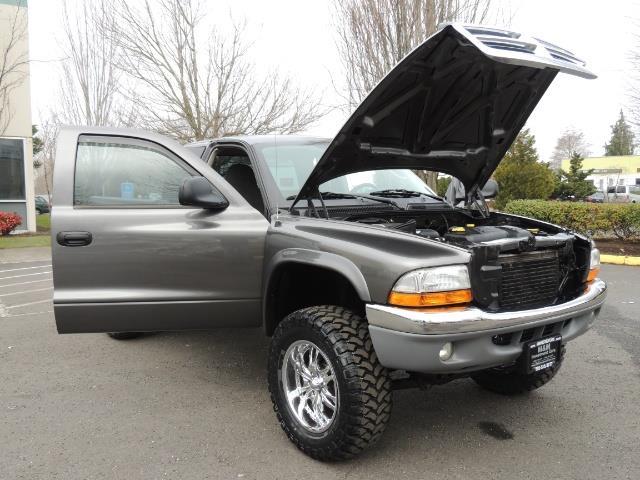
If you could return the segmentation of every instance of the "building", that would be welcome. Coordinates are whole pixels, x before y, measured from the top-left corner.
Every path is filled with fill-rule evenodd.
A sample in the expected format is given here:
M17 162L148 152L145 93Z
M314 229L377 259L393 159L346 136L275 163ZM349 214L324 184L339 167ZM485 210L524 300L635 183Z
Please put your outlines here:
M608 187L615 185L636 185L640 186L640 156L628 155L630 156L623 156L588 157L583 160L583 170L594 170L587 178L587 179L593 182L597 189L603 191ZM570 161L567 159L562 161L562 169L568 172Z
M31 231L35 231L35 213L33 180L32 133L28 55L27 0L0 0L0 70L5 72L0 81L0 211L14 212L22 216L23 222L19 229Z

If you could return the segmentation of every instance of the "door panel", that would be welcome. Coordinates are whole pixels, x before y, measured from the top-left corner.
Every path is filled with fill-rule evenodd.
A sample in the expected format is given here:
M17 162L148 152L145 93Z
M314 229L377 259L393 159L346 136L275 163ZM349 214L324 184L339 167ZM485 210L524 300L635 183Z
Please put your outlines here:
M142 139L126 137L120 129L121 136L83 135L81 130L61 133L54 177L54 207L52 217L54 288L54 305L58 330L62 333L83 332L199 329L220 326L239 326L260 325L261 276L265 236L268 225L267 220L229 188L225 181L204 164L170 140L150 134ZM229 200L229 208L216 212L177 204L177 192L182 181L190 175L203 175Z

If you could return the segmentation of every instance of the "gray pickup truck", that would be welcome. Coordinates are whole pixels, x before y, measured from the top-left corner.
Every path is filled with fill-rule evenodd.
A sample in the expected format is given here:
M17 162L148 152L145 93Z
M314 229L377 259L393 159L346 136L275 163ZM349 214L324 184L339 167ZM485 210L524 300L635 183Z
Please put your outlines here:
M598 277L599 254L592 241L558 226L489 210L484 200L497 192L490 176L558 71L592 79L592 75L572 53L551 44L502 29L448 24L408 55L374 88L333 140L287 136L250 136L215 139L183 146L163 136L138 130L82 127L64 129L59 135L54 181L55 197L52 218L55 317L59 333L105 332L120 340L148 331L210 329L217 327L261 327L271 340L268 362L268 384L278 421L292 442L308 455L322 460L350 458L378 440L390 418L393 388L439 384L467 376L488 390L507 395L531 391L550 381L561 367L566 343L588 330L604 302L607 287ZM439 171L454 178L445 200L439 197L414 173L417 169Z

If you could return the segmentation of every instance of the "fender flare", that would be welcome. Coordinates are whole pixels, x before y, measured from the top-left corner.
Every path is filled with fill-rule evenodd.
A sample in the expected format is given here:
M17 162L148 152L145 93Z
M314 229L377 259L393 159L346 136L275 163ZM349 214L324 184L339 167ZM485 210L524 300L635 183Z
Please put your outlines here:
M366 303L371 302L370 294L367 283L360 269L350 260L342 256L332 253L300 248L288 248L280 251L271 258L265 267L264 273L263 284L265 287L263 291L263 326L268 332L268 297L275 274L281 267L287 264L301 264L333 271L341 275L350 283L361 300Z

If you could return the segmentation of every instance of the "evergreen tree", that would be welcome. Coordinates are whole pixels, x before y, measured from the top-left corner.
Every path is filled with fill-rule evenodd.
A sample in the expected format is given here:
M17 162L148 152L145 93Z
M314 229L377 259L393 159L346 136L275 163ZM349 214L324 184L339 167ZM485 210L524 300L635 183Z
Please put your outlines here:
M495 178L499 185L500 189L496 202L497 208L503 208L510 200L519 199L547 199L554 190L554 175L551 169L545 164L539 162L535 144L535 138L527 128L521 132L511 146L495 173Z
M451 177L439 177L437 180L437 194L442 197L444 197L451 181Z
M556 184L556 189L553 195L562 198L567 198L572 197L576 199L581 199L595 192L596 189L592 182L585 179L590 175L593 170L584 171L582 168L583 164L583 158L578 152L572 152L569 171L560 170L559 175L560 182Z
M42 151L43 147L43 142L42 140L37 134L39 130L36 125L32 125L32 149L33 155L34 157Z
M635 147L634 136L631 127L627 122L621 109L619 118L614 125L611 126L611 137L609 143L604 144L605 156L633 155Z
M42 165L41 161L36 156L42 151L43 147L43 143L42 139L37 136L38 130L37 125L32 125L32 147L33 163L33 167L36 169L40 168Z

